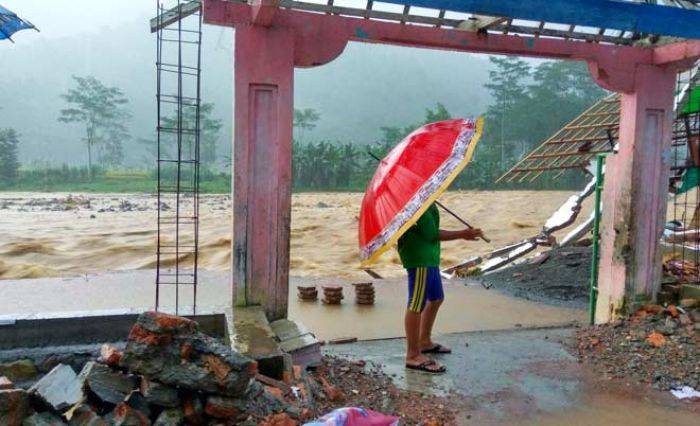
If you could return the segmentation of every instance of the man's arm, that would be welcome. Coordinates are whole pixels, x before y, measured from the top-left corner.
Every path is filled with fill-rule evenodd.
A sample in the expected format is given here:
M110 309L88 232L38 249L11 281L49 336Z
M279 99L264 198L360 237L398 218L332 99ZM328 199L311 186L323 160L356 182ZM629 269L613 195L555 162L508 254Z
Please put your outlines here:
M483 233L481 229L473 228L469 228L457 231L439 230L439 235L438 237L440 241L447 241L463 239L464 240L476 240L483 236Z

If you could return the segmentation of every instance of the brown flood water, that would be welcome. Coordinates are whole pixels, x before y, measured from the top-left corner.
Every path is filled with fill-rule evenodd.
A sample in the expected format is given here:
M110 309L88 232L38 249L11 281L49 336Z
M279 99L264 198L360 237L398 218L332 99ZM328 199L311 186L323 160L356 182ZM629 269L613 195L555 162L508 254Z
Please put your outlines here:
M156 234L155 197L143 194L124 194L82 195L31 193L0 193L0 279L70 276L109 270L151 269L155 266L154 245ZM292 203L291 274L298 276L332 276L358 279L367 277L359 268L357 241L357 220L362 193L305 193L293 195ZM536 234L546 220L572 193L562 191L467 191L446 193L441 200L473 224L482 228L494 242L445 242L443 249L443 265L453 264L463 259ZM200 264L203 269L228 270L230 260L230 198L222 195L202 196L200 236L201 248ZM383 275L397 277L403 275L396 252L388 252L375 268ZM459 228L459 224L443 213L442 220L445 228ZM580 217L586 216L590 206L586 204Z

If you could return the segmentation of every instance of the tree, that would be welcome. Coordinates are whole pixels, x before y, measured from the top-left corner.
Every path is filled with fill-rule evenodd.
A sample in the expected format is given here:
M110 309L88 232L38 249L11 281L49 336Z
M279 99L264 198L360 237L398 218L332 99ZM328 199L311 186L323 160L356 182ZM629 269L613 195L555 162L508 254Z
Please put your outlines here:
M18 135L15 130L11 128L0 129L0 185L13 183L17 178L19 166L18 155L18 148L19 140Z
M222 121L212 117L214 109L214 103L202 103L199 109L200 149L200 163L208 167L212 166L218 158L217 153L222 125ZM183 107L181 128L186 130L195 129L196 125L196 109L190 106ZM173 128L177 128L178 124L177 112L171 116L163 119L163 126ZM177 156L176 146L170 147L165 144L161 145L162 154L169 156ZM190 144L194 147L194 135L190 132L185 131L182 136L183 146Z
M438 102L436 105L435 109L425 108L424 117L420 123L408 125L403 127L385 126L381 127L380 130L382 134L381 144L388 148L381 152L388 152L388 149L400 141L420 126L430 123L446 120L452 118L451 114L443 104Z
M447 120L451 118L451 115L447 109L442 103L438 102L436 106L435 110L428 108L425 109L425 118L423 124L427 124L429 123Z
M92 76L83 77L73 76L74 86L61 96L71 106L60 111L59 121L67 123L80 123L84 125L86 134L84 140L86 144L88 155L88 174L92 180L93 152L99 149L99 161L108 165L119 165L123 158L123 141L130 136L125 125L131 115L124 107L129 102L120 89L107 86Z
M311 108L301 110L295 108L294 110L293 127L299 129L299 139L303 139L304 132L307 130L312 130L316 127L317 123L320 119L320 114L316 110Z
M527 88L525 81L530 75L530 65L523 60L515 57L492 57L488 58L495 68L489 71L490 82L485 85L496 103L489 106L487 113L489 119L489 134L498 136L500 151L500 169L504 168L507 160L506 155L512 151L511 143L522 135L511 126L512 120L518 117L513 114L514 106L522 103L523 99L527 97Z

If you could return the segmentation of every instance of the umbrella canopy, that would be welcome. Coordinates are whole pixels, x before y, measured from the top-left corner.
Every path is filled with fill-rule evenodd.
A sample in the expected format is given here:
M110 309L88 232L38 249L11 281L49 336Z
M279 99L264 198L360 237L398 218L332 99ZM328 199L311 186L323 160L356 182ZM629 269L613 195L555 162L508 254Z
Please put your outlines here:
M381 254L396 243L401 235L420 218L425 211L442 193L470 161L482 132L483 118L477 119L454 119L428 124L417 129L396 145L381 162L366 191L362 203L359 222L359 241L362 264L367 266L375 262Z
M8 39L12 42L11 35L18 31L25 29L36 29L33 24L23 20L14 13L0 5L0 40Z

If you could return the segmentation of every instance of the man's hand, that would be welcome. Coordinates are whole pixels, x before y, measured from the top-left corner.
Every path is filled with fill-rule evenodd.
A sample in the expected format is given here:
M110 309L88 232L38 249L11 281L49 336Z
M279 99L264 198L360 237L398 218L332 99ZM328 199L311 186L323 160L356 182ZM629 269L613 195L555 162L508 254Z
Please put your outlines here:
M462 232L462 238L465 240L473 241L483 237L483 233L481 229L475 228L464 229Z
M481 229L473 228L470 228L458 231L439 230L439 237L440 241L465 240L470 240L468 241L476 240L483 237L483 233Z

